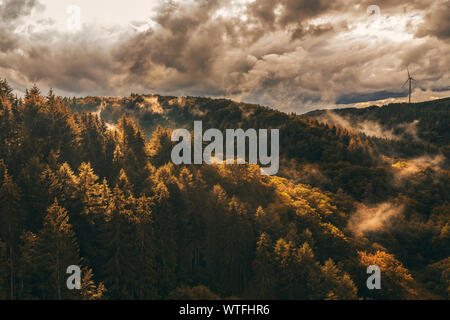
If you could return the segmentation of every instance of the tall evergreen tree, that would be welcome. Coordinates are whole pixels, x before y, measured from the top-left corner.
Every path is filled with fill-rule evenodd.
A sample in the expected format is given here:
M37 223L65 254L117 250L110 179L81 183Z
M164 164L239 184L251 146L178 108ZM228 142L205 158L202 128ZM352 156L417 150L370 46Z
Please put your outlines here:
M102 250L102 255L104 263L101 268L103 278L111 298L134 298L134 290L133 285L134 281L136 252L135 245L135 224L133 214L133 206L136 199L126 197L121 189L116 186L113 191L111 197L105 216L104 224L101 227L101 237L100 241Z
M52 297L59 300L72 297L66 286L66 270L68 266L75 265L80 265L79 250L75 234L69 220L69 216L66 210L58 204L57 198L54 202L48 209L44 219L43 228L39 234L39 252L41 256L45 257L45 261L43 268L48 275L47 288L48 297Z
M20 224L23 220L24 217L21 205L21 193L18 187L15 183L5 167L3 171L3 175L0 179L0 238L3 238L6 243L8 254L8 262L9 268L8 272L9 276L10 298L13 299L16 297L15 291L16 273L17 268L16 264L18 240L20 235Z
M253 266L254 277L252 281L251 291L251 295L259 299L272 299L276 297L276 285L277 287L276 267L273 252L273 244L269 234L262 232L257 244L256 255Z

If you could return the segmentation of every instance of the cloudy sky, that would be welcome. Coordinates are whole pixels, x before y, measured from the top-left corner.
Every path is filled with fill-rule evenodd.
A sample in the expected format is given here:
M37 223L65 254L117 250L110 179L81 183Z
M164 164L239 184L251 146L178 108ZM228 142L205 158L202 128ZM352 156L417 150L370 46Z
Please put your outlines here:
M123 96L132 92L221 97L266 105L286 111L300 113L319 108L362 106L378 103L405 101L406 90L400 87L407 80L407 66L417 81L412 100L419 101L450 96L450 0L338 0L334 1L314 0L83 0L0 0L0 77L6 78L19 93L36 83L44 91L51 87L60 95L80 96L91 95Z

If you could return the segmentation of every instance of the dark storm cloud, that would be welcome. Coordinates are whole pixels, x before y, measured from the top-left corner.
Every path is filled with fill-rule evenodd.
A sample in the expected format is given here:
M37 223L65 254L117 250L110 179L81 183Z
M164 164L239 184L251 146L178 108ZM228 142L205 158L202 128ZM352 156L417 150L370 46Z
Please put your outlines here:
M0 51L6 51L16 49L18 41L12 33L15 29L20 18L30 15L32 10L37 7L42 8L38 1L34 0L4 0L0 2Z
M434 36L440 39L449 40L450 36L450 1L443 1L445 2L435 4L427 15L425 21L419 30L417 36L421 37L429 35L430 36Z
M95 93L108 95L114 93L113 82L119 86L120 82L115 82L115 75L121 72L110 55L110 49L104 46L104 42L87 34L65 38L58 33L54 33L45 33L45 38L51 41L52 45L30 46L25 42L20 44L21 54L0 54L0 67L25 76L29 83L43 84L72 94L87 93ZM38 38L44 35L34 35ZM42 38L39 42L44 43Z
M225 15L232 9L232 2L224 0L199 0L189 4L168 2L159 7L154 19L156 26L145 32L137 33L127 30L114 31L97 28L86 28L79 33L69 35L56 30L31 33L28 37L17 38L14 46L8 42L12 39L0 37L0 47L20 48L22 52L0 52L0 69L23 83L34 82L72 94L123 95L132 92L155 92L163 94L221 96L269 105L285 110L301 112L316 108L319 103L328 104L403 96L401 85L405 80L405 70L408 65L416 78L421 80L420 87L436 89L449 84L450 52L446 34L448 21L442 6L447 3L434 1L376 1L386 19L398 14L423 14L424 20L418 31L409 31L412 41L370 40L376 35L356 33L355 21L365 24L372 23L366 9L373 1L356 2L347 0L329 1L295 0L257 0L248 4L236 15ZM22 5L8 10L22 16L30 13L29 1L20 1Z
M39 5L39 2L35 0L3 0L0 4L0 17L3 22L8 22L13 21L23 16L27 16L31 13L32 9Z
M342 6L343 2L341 1L307 0L260 0L252 3L248 6L249 12L252 16L266 23L271 24L277 22L283 25L302 22L302 21L319 15L333 8L338 8ZM279 13L279 17L274 13L277 9Z
M335 29L334 28L331 24L321 24L323 25L319 25L315 26L316 25L309 26L306 28L301 27L303 26L298 26L294 31L292 34L292 38L293 40L297 39L301 39L308 35L315 36L319 36L326 33L331 32Z
M317 16L335 7L339 7L343 4L339 1L313 0L282 0L278 2L281 6L281 12L279 20L282 25L286 25L290 23L294 23Z
M344 95L338 98L339 99L335 102L338 104L349 104L370 101L380 100L394 97L395 98L400 97L404 97L408 96L404 93L393 92L383 91L379 91L381 92L376 92L365 94L350 94Z
M228 2L224 1L209 2L207 6L201 0L195 5L187 7L173 7L169 10L162 10L157 19L161 29L137 36L124 43L116 52L116 58L128 68L130 81L136 81L140 78L150 86L159 80L154 77L162 73L171 81L163 81L166 85L163 90L188 88L193 94L225 94L258 90L258 85L265 87L277 87L281 81L288 80L289 76L266 70L262 67L272 60L295 52L297 45L291 42L291 37L297 33L301 25L301 38L307 35L318 36L334 29L330 24L308 26L303 22L335 6L314 1L301 1L304 11L293 1L269 1L261 0L249 4L246 13L249 20L243 21L238 17L218 17L214 15L219 7L226 7ZM282 27L290 23L298 27L292 32L287 32ZM277 8L281 8L278 17L270 16ZM284 59L286 63L296 58L292 56Z

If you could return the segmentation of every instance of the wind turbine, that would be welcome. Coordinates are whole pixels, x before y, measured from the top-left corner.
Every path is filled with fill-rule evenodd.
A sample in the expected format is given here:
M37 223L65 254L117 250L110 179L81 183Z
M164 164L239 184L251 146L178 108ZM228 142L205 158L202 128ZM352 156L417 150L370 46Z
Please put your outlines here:
M407 67L408 76L408 80L403 84L402 88L404 88L407 83L409 82L409 103L411 103L412 86L412 81L416 81L416 82L418 81L413 78L412 78L409 71L409 67Z

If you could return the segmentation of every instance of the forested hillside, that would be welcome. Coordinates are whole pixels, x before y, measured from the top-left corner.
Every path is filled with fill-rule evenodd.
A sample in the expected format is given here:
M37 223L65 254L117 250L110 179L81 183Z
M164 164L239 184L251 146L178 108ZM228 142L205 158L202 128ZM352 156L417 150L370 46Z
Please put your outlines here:
M6 81L0 81L0 299L211 299L225 298L298 299L398 299L425 298L448 299L450 294L449 170L445 152L449 146L448 135L441 127L448 124L448 100L443 101L447 108L439 108L439 118L442 122L418 139L390 139L371 136L303 116L289 115L268 108L225 100L133 94L125 98L63 98L50 92L44 96L36 86L29 90L23 99L16 98ZM203 120L203 128L280 128L280 172L278 176L261 176L257 165L173 165L170 160L172 129L185 127L191 129L194 120ZM71 291L66 288L66 267L77 264L83 268L82 289ZM366 267L377 264L381 268L383 290L368 291Z
M425 102L409 104L407 103L397 104L391 104L381 107L374 106L366 108L353 108L330 110L320 110L307 113L306 116L319 119L326 119L339 125L338 121L326 117L327 113L331 112L341 117L341 119L348 120L349 124L357 128L357 124L372 121L377 123L387 131L391 131L393 136L407 138L440 146L447 155L449 151L448 147L450 138L450 98Z

